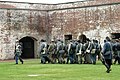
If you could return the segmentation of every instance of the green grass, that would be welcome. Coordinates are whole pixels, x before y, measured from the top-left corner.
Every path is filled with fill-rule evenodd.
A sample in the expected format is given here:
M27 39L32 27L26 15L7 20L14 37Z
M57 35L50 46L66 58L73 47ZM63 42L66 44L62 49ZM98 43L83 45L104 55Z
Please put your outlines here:
M96 65L88 64L41 64L39 63L39 59L32 59L28 60L24 60L24 64L19 63L18 66L17 64L16 66L14 61L0 62L0 80L120 80L120 65L112 65L112 72L110 73L106 73L106 68L99 62L98 61ZM30 75L38 75L36 76L28 76Z

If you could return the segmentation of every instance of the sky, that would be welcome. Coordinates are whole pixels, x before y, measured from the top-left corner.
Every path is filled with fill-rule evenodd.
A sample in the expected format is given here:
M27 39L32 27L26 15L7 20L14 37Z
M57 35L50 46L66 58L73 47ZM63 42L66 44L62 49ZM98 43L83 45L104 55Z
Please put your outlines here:
M83 0L0 0L1 1L11 1L20 2L24 2L37 3L45 3L52 4L63 3L68 2L81 1L85 1Z

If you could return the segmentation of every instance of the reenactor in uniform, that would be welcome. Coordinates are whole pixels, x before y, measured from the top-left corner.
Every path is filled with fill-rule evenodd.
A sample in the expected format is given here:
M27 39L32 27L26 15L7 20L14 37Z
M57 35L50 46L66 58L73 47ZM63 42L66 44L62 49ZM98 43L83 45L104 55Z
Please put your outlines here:
M63 44L61 40L57 40L56 45L56 50L55 55L56 53L57 59L58 61L55 62L62 63L62 56L64 52L65 51L61 49L63 49Z
M74 64L76 59L75 60L76 56L76 43L75 45L74 41L70 41L69 45L68 46L68 56L67 63L68 63L70 59L70 64Z
M55 63L55 52L56 48L55 50L56 44L55 46L55 41L52 40L49 45L48 49L50 60L51 58L52 63Z
M104 64L107 69L106 73L107 72L108 74L111 70L112 60L112 53L113 49L112 51L112 45L110 41L110 38L108 37L106 37L106 42L104 44L102 52L105 62L105 64Z
M83 53L83 47L84 49L82 42L81 44L80 40L78 40L78 45L76 47L76 53L77 61L76 61L79 65L79 63L82 64L83 60L82 61Z
M18 58L23 65L23 61L21 57L22 51L22 46L18 40L17 39L15 46L15 50L14 55L15 53L15 60L17 65L18 63Z
M85 50L84 61L85 59L84 63L87 64L91 64L92 62L91 56L91 52L92 46L91 48L92 45L90 39L87 39L87 42L85 44Z
M101 55L100 54L102 49L101 44L97 41L99 40L94 41L96 42L96 53L98 57L98 60L100 60Z
M116 42L114 46L114 55L115 59L114 64L116 64L117 60L119 65L120 63L120 44L119 40L116 40Z
M96 60L97 52L96 54L97 46L96 40L93 40L91 48L92 48L91 51L91 55L92 63L95 64L96 64Z
M46 41L42 39L40 43L40 46L39 51L40 55L41 63L46 64L47 60L49 64L51 61L48 54L48 46Z
M62 40L61 42L58 46L58 63L63 64L61 63L65 63L64 57L65 51L65 45Z

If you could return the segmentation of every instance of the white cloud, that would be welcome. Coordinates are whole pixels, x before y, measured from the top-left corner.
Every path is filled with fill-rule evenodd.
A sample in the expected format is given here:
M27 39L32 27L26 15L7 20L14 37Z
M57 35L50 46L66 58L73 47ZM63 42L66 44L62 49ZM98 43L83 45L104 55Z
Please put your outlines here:
M20 2L24 2L37 3L46 3L50 4L63 3L68 2L81 1L85 1L83 0L6 0L7 1L11 1ZM0 0L0 1L4 1L4 0Z

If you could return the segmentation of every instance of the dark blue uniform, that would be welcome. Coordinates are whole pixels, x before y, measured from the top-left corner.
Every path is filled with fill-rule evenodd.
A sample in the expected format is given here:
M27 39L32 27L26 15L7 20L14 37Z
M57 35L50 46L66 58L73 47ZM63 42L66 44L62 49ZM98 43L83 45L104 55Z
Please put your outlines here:
M107 68L106 66L107 70L106 72L108 73L111 71L110 67L111 69L112 61L112 46L111 42L108 41L104 43L103 50L102 52L106 63L108 66Z

